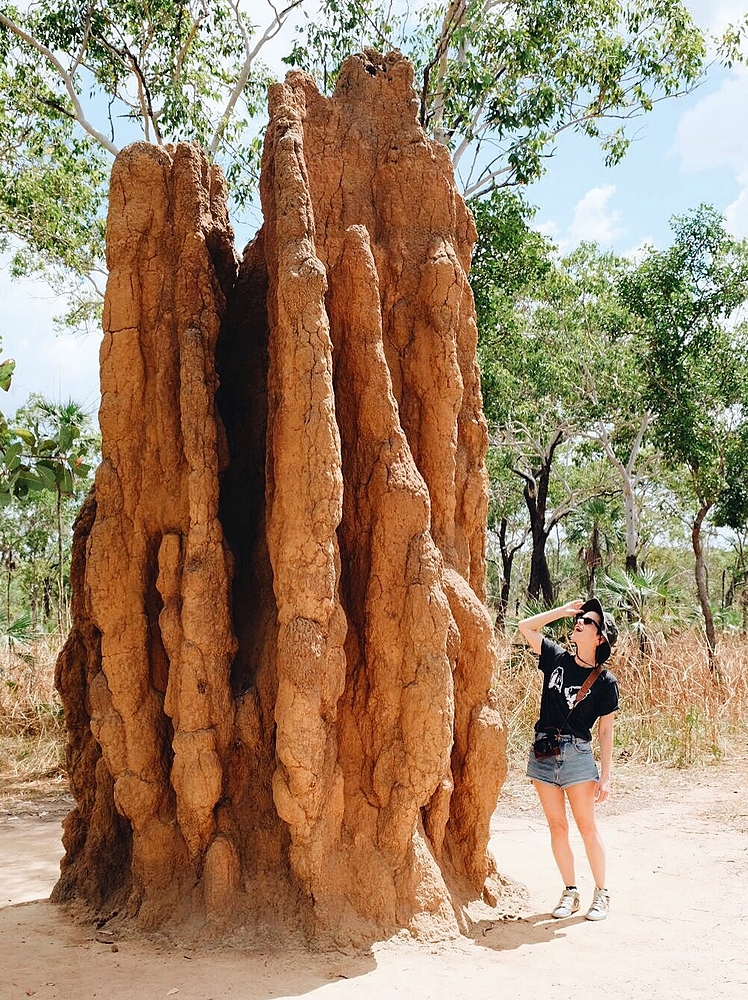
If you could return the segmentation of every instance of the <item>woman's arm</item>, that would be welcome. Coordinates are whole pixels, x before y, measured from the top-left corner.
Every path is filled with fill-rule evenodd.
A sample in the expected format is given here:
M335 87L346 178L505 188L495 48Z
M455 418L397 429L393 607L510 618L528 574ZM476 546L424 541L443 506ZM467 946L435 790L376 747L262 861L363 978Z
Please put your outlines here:
M610 792L614 720L614 712L600 717L598 725L598 738L600 746L601 774L597 786L595 797L595 801L601 803L606 800Z
M540 653L542 641L542 635L540 631L545 625L564 617L572 617L578 613L584 602L576 599L561 607L537 614L522 620L518 624L518 629L525 640L535 653Z

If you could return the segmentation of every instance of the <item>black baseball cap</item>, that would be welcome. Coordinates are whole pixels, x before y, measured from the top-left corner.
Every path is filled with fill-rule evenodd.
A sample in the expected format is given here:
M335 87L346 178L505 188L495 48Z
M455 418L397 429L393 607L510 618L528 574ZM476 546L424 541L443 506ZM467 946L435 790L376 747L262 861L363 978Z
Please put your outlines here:
M615 643L618 637L618 632L612 613L604 612L600 601L596 598L591 598L584 603L580 610L580 614L588 611L595 612L602 623L600 633L605 641L598 646L596 657L597 665L603 664L611 655L611 648Z

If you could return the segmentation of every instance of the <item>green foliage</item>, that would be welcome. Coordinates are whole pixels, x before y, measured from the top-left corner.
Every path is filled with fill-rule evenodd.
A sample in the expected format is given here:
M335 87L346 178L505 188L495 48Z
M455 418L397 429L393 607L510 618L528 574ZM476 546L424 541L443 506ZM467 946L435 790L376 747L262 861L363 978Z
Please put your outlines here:
M697 502L698 516L689 517L688 539L693 538L699 599L709 614L704 541L710 529L707 516L712 509L715 523L739 529L748 521L748 422L746 418L748 355L747 330L730 322L748 294L748 252L745 244L727 236L721 218L705 207L675 222L676 239L666 251L650 250L638 266L584 244L564 259L555 260L546 244L531 235L522 202L498 194L482 203L478 214L478 262L473 277L480 326L479 347L485 406L493 427L493 448L488 461L492 484L489 524L505 553L508 539L522 539L523 525L517 487L512 488L512 474L521 478L534 549L530 567L530 593L552 594L542 551L553 527L564 521L564 553L575 550L584 564L584 588L592 592L598 569L620 557L620 529L625 525L627 567L634 572L648 544L668 530L670 506L680 517ZM556 566L556 585L573 576ZM520 260L516 272L501 257L507 247L507 261Z
M486 199L471 199L470 204L478 234L471 265L470 280L474 295L480 332L485 336L494 329L513 325L513 306L516 299L531 290L550 271L552 244L530 226L536 210L529 205L521 192L497 188Z
M10 388L12 378L15 368L15 361L11 360L0 361L0 389L7 392Z
M34 622L49 618L52 612L52 594L55 590L58 625L64 630L66 623L66 578L72 520L89 486L98 448L98 438L92 431L90 419L79 404L71 400L63 404L55 404L41 396L32 395L25 407L18 410L11 428L6 428L0 451L0 498L4 508L0 516L0 552L5 573L5 618L11 620L11 608L20 578L25 601Z
M286 65L312 70L325 91L332 85L342 58L369 45L381 50L398 46L414 62L421 120L429 135L449 145L465 194L485 196L498 186L526 184L545 171L557 134L572 127L600 141L607 163L618 161L628 145L624 122L652 107L654 101L695 85L704 71L705 42L680 0L552 0L521 0L508 6L475 0L422 1L409 6L374 0L290 0L283 6L235 0L91 0L84 4L58 0L40 0L32 5L5 5L0 16L0 240L15 236L17 274L47 266L87 277L104 271L102 236L109 159L124 143L140 138L158 143L179 140L199 142L224 168L235 203L245 207L256 191L266 89L272 75L260 59L265 45L289 24L292 12L304 17L295 39L286 38ZM608 133L604 121L618 123Z
M21 614L11 620L0 612L0 645L8 650L21 650L27 647L35 636L31 615L28 610L24 610Z
M146 0L100 0L76 5L63 0L41 0L22 9L6 5L0 16L0 247L8 248L10 235L21 241L13 262L14 273L21 274L45 267L81 275L104 273L103 233L110 156L124 143L137 139L158 142L185 140L203 144L225 165L236 201L244 205L255 190L259 149L251 123L264 107L268 71L250 59L253 27L245 22L236 4L220 0Z
M654 100L694 84L703 70L704 42L683 4L676 2L644 2L640 0L595 0L581 5L575 0L556 0L552 3L524 0L507 7L473 2L428 4L407 53L414 58L421 83L422 120L427 129L449 145L459 166L468 147L490 141L491 153L473 160L463 180L469 195L486 193L496 184L527 184L544 173L556 135L571 127L600 141L607 163L617 163L629 145L624 126L605 132L604 120L624 119L651 108Z
M15 273L51 266L93 280L103 271L103 225L106 175L115 150L135 137L161 143L181 138L199 142L224 166L235 202L246 205L255 190L266 85L271 75L259 60L266 41L285 26L292 9L305 16L298 35L286 44L286 64L311 69L327 91L345 54L372 45L382 50L397 45L414 61L422 124L431 136L448 144L464 191L469 195L479 234L471 278L479 319L479 350L485 406L493 428L491 528L503 534L503 554L522 544L531 503L542 544L553 524L598 501L610 521L623 478L612 479L611 467L650 458L648 408L658 415L653 429L674 470L686 464L715 502L721 524L744 524L748 507L744 490L746 455L742 417L746 353L726 321L743 294L745 249L729 245L709 209L677 221L675 245L624 275L627 264L588 245L558 261L549 243L531 229L532 209L510 186L529 182L547 168L557 134L571 127L599 141L609 162L620 159L629 140L617 124L651 108L656 100L692 86L703 72L704 41L679 0L520 1L509 6L464 0L406 5L368 0L330 0L321 7L304 0L266 10L269 26L263 31L259 6L241 0L91 0L85 4L43 0L33 4L3 5L0 15L0 243L15 248ZM94 445L78 415L32 405L0 433L0 502L7 512L41 513L54 497L58 544L65 534L66 505L87 482ZM64 559L37 546L39 580L62 571ZM75 321L96 315L96 296L81 292L70 315ZM742 39L740 26L724 38L724 52L735 58ZM632 473L628 483L640 508L647 483ZM9 361L0 368L0 388L10 375ZM562 545L575 546L573 524Z
M549 602L552 592L543 552L550 530L582 507L597 500L607 508L620 490L627 494L627 524L633 525L637 480L633 468L640 455L647 423L635 370L637 360L632 348L631 315L618 294L616 280L626 264L611 254L602 254L594 245L584 244L564 259L555 259L549 244L528 228L529 213L519 197L501 191L479 205L477 263L471 275L479 318L479 354L485 410L494 428L494 446L507 457L493 462L495 469L509 469L522 480L533 545L529 592L536 595L539 586ZM588 558L584 588L591 590L601 557L599 552ZM492 507L505 514L497 500L513 495L503 484L492 496ZM600 539L596 528L583 547L593 538Z
M748 343L728 326L730 318L748 298L748 242L735 240L727 233L722 217L712 208L703 205L693 213L673 220L675 239L671 247L662 251L651 248L637 269L621 278L620 287L625 301L641 321L640 359L647 401L657 418L654 428L655 439L672 465L684 464L690 470L699 502L716 503L724 484L729 450L731 463L736 468L746 415L745 383L748 372Z
M746 63L746 49L745 44L748 37L748 16L746 16L735 24L728 25L722 36L718 41L718 50L721 61L729 68L736 63Z
M748 525L748 425L738 426L734 433L728 436L724 450L724 478L715 507L713 520L717 526L728 527L739 530Z
M604 605L615 609L626 628L640 638L647 638L656 632L664 636L676 629L685 627L693 622L696 613L692 597L683 589L682 582L683 573L672 570L659 571L644 569L634 573L612 568L599 581L598 594Z
M0 512L0 555L4 577L3 602L6 620L28 610L35 628L44 628L48 622L56 624L56 581L58 577L57 512L57 495L43 490L29 493L26 497L16 500ZM80 504L79 496L61 497L61 522L65 572L68 564L73 522Z
M296 28L296 37L288 53L282 60L287 66L302 69L315 77L323 93L330 93L335 84L341 63L347 56L370 47L382 52L407 46L410 23L406 12L397 12L392 3L384 3L373 0L326 0L321 9L305 4L300 5L304 21Z
M486 462L490 485L488 516L488 527L495 530L503 518L514 518L523 507L522 492L520 482L513 470L514 455L507 449L491 445L487 451Z
M596 588L596 580L601 570L609 568L622 543L622 512L617 496L613 499L601 496L594 496L584 500L568 517L565 524L567 545L577 553L583 573L583 585L588 596L593 596Z
M475 301L479 333L478 352L485 411L490 420L501 421L505 416L504 400L507 392L512 393L511 382L512 377L504 361L505 352L511 349L511 338L519 334L523 316L520 305L523 299L530 299L534 290L551 269L551 244L530 227L533 210L519 193L505 190L494 190L486 200L472 199L471 204L478 234L470 272L470 282Z
M48 490L63 495L73 495L77 483L87 478L92 469L91 461L95 455L97 440L91 429L90 418L79 404L72 400L62 404L56 404L34 393L26 405L17 411L15 433L19 440L11 446L21 457L21 449L25 452L35 480L31 488Z
M288 60L316 74L327 90L342 57L368 44L377 48L396 43L414 63L422 124L431 135L450 146L456 166L471 160L463 179L467 195L485 195L498 184L526 184L544 173L556 135L572 127L600 141L607 163L619 162L629 144L624 125L605 132L604 120L624 120L650 109L657 99L693 85L702 73L706 45L684 5L676 0L595 0L581 5L575 0L520 0L512 5L488 4L481 0L421 3L398 15L394 4L337 0L324 5L322 16L309 17ZM485 142L492 152L476 156Z
M27 495L30 490L38 490L43 488L43 481L35 472L32 461L24 454L24 439L19 435L14 437L13 433L7 427L0 441L0 509L11 503L14 498L19 498Z

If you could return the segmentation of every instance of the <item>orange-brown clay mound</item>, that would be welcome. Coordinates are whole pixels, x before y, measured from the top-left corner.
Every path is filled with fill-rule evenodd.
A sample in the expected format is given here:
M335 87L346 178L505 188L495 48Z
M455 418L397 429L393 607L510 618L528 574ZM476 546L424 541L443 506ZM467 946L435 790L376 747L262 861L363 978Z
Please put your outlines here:
M102 352L102 466L76 529L74 628L58 662L58 682L68 717L70 778L78 806L66 821L65 855L56 900L83 899L99 914L116 910L149 927L238 928L298 925L317 943L362 943L401 929L436 939L466 931L469 898L494 899L499 881L487 849L489 822L505 773L504 735L493 689L496 653L484 597L487 433L481 409L474 309L466 275L476 231L455 186L447 151L428 140L417 123L411 66L398 54L367 53L345 61L332 99L322 97L309 77L296 73L271 89L261 186L265 224L236 267L223 181L195 147L129 146L113 167L107 239L110 270Z

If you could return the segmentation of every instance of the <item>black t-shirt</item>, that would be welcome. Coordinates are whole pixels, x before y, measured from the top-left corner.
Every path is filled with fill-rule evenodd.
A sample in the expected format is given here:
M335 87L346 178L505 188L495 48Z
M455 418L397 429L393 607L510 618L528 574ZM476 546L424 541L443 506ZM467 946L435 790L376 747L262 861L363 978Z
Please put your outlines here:
M579 666L572 654L546 637L543 636L538 666L543 673L543 684L539 719L535 726L535 732L542 732L549 728L560 729L565 733L587 741L591 739L591 729L597 719L618 709L619 697L617 680L610 671L603 669L583 700L576 706L565 723L577 693L589 675L589 669Z

